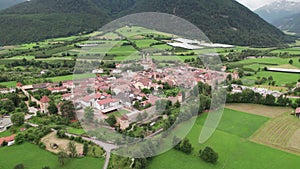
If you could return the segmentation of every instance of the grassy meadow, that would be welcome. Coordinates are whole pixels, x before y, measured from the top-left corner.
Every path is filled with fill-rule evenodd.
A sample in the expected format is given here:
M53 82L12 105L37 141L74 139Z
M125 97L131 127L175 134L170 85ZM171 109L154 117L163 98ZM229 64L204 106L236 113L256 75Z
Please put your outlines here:
M175 169L179 167L183 169L231 169L235 168L240 169L249 169L258 168L263 169L276 168L285 169L296 168L300 165L299 156L285 152L272 148L249 141L249 137L254 134L257 130L267 122L269 118L227 109L226 108L223 117L215 133L206 143L202 145L198 143L199 135L205 120L208 114L204 114L199 117L187 137L193 145L194 149L191 155L187 155L183 153L173 149L156 157L150 162L149 169L164 168ZM199 150L204 148L206 146L210 146L219 153L219 159L218 163L214 165L203 162L197 155Z
M25 169L40 169L43 167L48 166L52 169L85 169L83 168L96 169L101 168L104 164L104 158L97 158L87 157L75 159L68 159L63 167L59 164L57 156L51 153L41 149L37 146L29 143L25 143L21 145L15 145L11 147L4 147L0 148L0 155L1 159L0 166L1 169L11 169L16 165L21 163L25 165Z

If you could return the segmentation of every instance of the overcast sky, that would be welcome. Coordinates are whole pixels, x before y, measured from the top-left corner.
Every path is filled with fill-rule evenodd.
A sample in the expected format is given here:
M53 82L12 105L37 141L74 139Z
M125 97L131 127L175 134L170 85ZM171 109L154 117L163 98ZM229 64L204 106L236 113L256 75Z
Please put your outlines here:
M237 1L244 5L250 9L253 10L258 9L258 8L270 3L277 1L279 0L235 0ZM292 0L295 1L300 1L300 0Z

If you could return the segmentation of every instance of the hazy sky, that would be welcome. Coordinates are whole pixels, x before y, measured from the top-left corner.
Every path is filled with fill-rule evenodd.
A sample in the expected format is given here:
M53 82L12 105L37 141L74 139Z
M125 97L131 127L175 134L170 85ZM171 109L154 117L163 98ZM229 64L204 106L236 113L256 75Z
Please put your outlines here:
M237 1L249 8L249 9L254 10L265 5L273 2L277 1L279 0L235 0ZM292 0L295 1L300 1L300 0Z

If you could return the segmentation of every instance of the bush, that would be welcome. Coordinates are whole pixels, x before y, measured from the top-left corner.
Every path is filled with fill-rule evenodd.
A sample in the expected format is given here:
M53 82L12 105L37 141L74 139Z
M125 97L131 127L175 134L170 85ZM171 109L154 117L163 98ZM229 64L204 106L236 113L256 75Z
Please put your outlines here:
M25 138L23 134L20 133L16 135L15 139L15 143L18 144L22 144L25 140Z
M1 145L2 146L7 146L9 144L4 140Z
M174 148L177 150L181 151L187 154L190 154L193 150L193 148L188 139L184 139L183 141L179 141L179 138L174 137L173 139L173 143L175 146ZM178 143L178 144L175 143L179 142Z
M217 162L218 158L218 153L216 153L213 149L209 147L204 147L206 148L202 151L201 149L199 152L199 154L200 158L206 162L212 163L215 164Z
M24 165L22 164L18 164L13 168L16 169L24 169Z
M24 124L24 120L25 116L23 113L16 113L12 115L11 118L12 123L16 126L20 126Z

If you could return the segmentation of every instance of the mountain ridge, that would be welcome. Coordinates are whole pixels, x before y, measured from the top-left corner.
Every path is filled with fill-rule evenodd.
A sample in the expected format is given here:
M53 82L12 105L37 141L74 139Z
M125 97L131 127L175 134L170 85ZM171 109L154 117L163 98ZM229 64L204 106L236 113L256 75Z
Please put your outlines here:
M300 13L299 8L300 10L300 2L285 0L279 0L281 1L276 1L270 4L264 6L254 11L256 13L264 19L270 23L273 24L279 20L286 17L291 16L295 14Z

